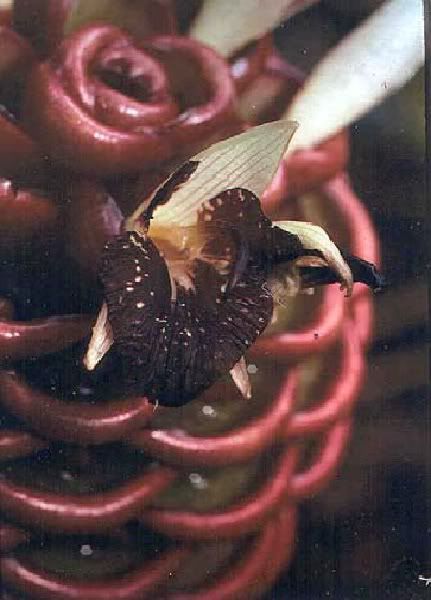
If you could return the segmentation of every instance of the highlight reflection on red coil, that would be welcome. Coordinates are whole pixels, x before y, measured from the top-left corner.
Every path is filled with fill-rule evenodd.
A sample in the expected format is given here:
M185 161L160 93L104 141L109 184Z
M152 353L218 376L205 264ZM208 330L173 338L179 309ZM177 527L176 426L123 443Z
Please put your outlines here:
M240 417L220 431L178 430L169 419L175 409L161 409L159 413L143 398L89 398L80 389L71 400L58 386L53 390L40 389L23 375L22 363L55 359L88 336L93 317L87 313L14 316L13 300L0 300L0 401L5 417L0 430L0 459L7 467L0 482L0 501L4 519L0 526L2 582L10 593L25 593L28 598L143 599L157 593L175 600L240 598L263 593L286 567L292 555L298 502L327 485L338 466L350 432L352 411L364 374L364 352L373 326L370 294L359 284L349 300L334 285L326 288L305 326L265 334L252 349L249 360L278 360L282 377L277 390L253 414L240 405ZM111 25L84 28L61 46L53 28L36 49L45 59L35 65L24 92L34 100L16 120L0 121L0 132L17 129L12 151L23 160L15 170L0 157L0 173L8 203L8 227L23 233L19 193L12 194L11 178L24 182L29 220L45 236L59 217L66 224L65 254L73 257L91 287L92 268L85 268L108 236L114 234L121 216L112 197L119 189L103 180L106 174L139 173L148 157L156 168L167 169L165 160L173 158L172 127L164 140L150 133L150 151L118 112L137 73L148 79L156 101L153 113L130 92L129 100L151 129L155 121L175 123L179 112L165 88L166 75L153 54L175 51L192 59L200 74L202 88L193 119L179 120L175 135L192 148L241 123L231 110L235 93L249 93L261 78L272 78L277 84L277 96L265 101L267 114L278 116L300 84L294 70L275 53L268 37L234 56L230 66L212 51L169 30L170 35L135 43ZM316 150L295 153L262 201L266 209L301 217L301 205L293 198L303 190L315 189L321 206L338 216L352 252L374 263L378 262L378 245L370 220L351 189L343 170L347 157L346 133L342 132ZM116 573L114 561L100 578L59 577L54 566L42 568L26 557L26 550L37 547L41 533L68 552L64 539L115 540L128 536L130 527L161 539L164 549L147 554ZM210 474L230 468L241 469L272 457L271 465L223 505L203 509L162 501L188 474L207 470ZM176 586L176 577L216 537L241 548L207 580L203 577ZM313 401L299 405L304 367L308 359L330 353L335 358L330 380L312 387ZM124 475L102 473L96 464L114 448L119 457L132 457L130 471ZM111 78L98 80L95 94L88 97L88 70L93 50ZM98 97L103 99L105 124L97 124L87 109ZM17 2L13 22L25 23L29 16L27 2ZM299 447L308 439L317 441L313 456L305 464ZM22 476L31 465L40 470L43 485ZM52 189L57 173L64 175L64 187L55 182L55 196L41 194ZM76 130L67 116L72 113L83 117ZM34 41L34 31L20 24L18 30ZM39 141L50 154L48 162L40 158ZM125 181L126 189L144 189L133 179ZM82 170L92 174L84 181L74 178ZM37 194L30 189L33 179L40 186ZM100 132L111 127L108 143ZM19 247L16 237L5 251ZM150 56L141 57L141 48L150 49ZM23 240L28 244L32 233L27 229ZM59 141L65 143L61 156L57 153ZM25 41L14 44L17 49L29 46ZM8 28L9 40L19 35ZM231 403L243 402L232 396Z

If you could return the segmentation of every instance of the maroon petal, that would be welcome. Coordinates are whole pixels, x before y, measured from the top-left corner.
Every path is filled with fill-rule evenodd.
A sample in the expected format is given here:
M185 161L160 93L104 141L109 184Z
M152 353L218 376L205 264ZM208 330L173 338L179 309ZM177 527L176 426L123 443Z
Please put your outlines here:
M122 360L124 379L134 391L141 390L162 404L180 405L196 396L232 368L266 326L272 314L272 298L263 278L256 270L248 271L228 295L223 295L221 288L222 282L213 267L199 260L193 264L193 289L188 290L179 285L173 288L166 263L150 239L133 233L108 243L102 265L101 276L108 305L109 319L113 331L114 345Z

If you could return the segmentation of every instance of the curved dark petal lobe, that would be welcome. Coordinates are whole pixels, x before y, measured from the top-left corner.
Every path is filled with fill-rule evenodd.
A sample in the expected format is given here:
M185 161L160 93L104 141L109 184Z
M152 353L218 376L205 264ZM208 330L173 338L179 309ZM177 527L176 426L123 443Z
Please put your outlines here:
M113 332L115 348L122 362L124 383L132 393L145 394L152 400L165 405L179 406L193 399L231 369L266 327L271 318L273 306L272 296L266 284L267 277L276 266L306 255L320 255L319 250L306 250L297 236L274 226L261 210L259 200L248 190L238 188L225 191L204 203L199 212L197 222L198 238L206 241L197 258L191 259L186 253L180 262L187 276L183 279L174 273L172 260L166 260L149 235L142 236L133 231L107 243L100 273L108 306L108 316ZM330 283L336 280L332 271L325 267L301 267L305 283L308 277L312 284ZM369 283L376 280L372 265L349 256L349 263L359 279ZM164 191L168 194L181 180L174 178ZM187 170L183 176L190 176Z
M105 291L109 317L114 337L114 347L122 362L124 382L130 391L146 394L150 399L165 405L182 405L195 397L229 371L266 327L272 315L272 297L266 285L264 276L256 268L249 268L229 294L222 293L223 279L210 264L196 259L194 266L194 291L178 287L173 302L170 278L165 261L149 237L142 237L136 233L128 233L106 244L100 275Z
M244 254L248 255L249 263L258 266L268 274L276 264L293 260L311 252L305 250L298 236L273 225L263 212L259 200L251 191L241 188L232 188L221 193L205 203L199 212L198 219L198 227L207 234L208 238L206 249L209 253L223 252L223 247L219 242L220 235L226 235L227 231L231 233L237 251L232 275L237 279L239 274L235 271L239 264L244 264Z
M198 226L208 239L204 250L210 255L227 256L232 260L230 276L228 283L231 288L249 265L259 266L268 276L276 267L305 256L315 256L324 258L320 250L305 248L297 235L289 232L273 224L262 211L258 198L249 190L241 188L232 188L206 202L201 208L198 218ZM351 270L355 282L363 282L373 289L385 287L384 279L372 264L355 256L342 253ZM299 267L299 272L305 286L321 285L340 281L338 274L328 267ZM236 252L231 252L229 257L225 251L226 246L221 240L229 233Z
M351 269L354 281L366 284L370 288L376 292L381 290L387 288L388 284L385 278L379 272L373 264L361 258L343 253L343 257L346 261ZM298 268L304 287L313 287L317 285L324 285L338 282L338 278L329 267L314 267L307 266Z

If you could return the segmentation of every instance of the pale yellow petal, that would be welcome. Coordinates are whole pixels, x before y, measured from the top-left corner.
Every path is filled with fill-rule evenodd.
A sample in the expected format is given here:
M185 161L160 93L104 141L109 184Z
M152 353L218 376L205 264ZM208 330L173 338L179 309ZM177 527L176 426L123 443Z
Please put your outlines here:
M253 192L259 198L274 176L280 161L297 127L297 123L281 120L252 128L245 132L217 143L195 156L191 160L199 161L199 165L188 181L175 191L169 201L153 212L152 226L173 224L177 226L190 226L196 223L198 210L203 202L230 188L243 187ZM139 213L139 208L134 214L135 219Z

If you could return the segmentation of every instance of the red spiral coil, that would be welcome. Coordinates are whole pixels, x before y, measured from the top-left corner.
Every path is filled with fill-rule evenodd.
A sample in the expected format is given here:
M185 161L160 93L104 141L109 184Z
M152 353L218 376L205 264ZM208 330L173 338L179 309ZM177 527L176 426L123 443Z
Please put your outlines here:
M0 537L2 582L11 598L102 600L106 598L129 600L156 596L183 600L202 597L218 600L258 596L274 582L293 554L297 504L329 483L339 464L349 435L353 409L364 375L364 353L372 330L372 304L367 288L357 284L351 298L345 299L335 285L327 287L315 301L312 314L296 329L268 331L253 347L249 358L262 365L268 357L280 362L281 383L253 410L221 383L205 394L199 406L212 410L227 393L237 413L226 426L205 433L198 424L179 431L176 422L186 424L179 409L155 409L145 398L105 397L89 402L83 391L72 400L36 387L22 376L19 361L51 359L89 334L94 317L90 314L48 314L24 320L14 317L13 301L0 301L0 403L6 415L0 431L0 459L5 468L0 483L1 522ZM234 87L243 100L263 83L271 81L276 94L247 121L252 124L280 116L300 84L297 72L278 56L268 37L233 57L231 68L216 53L191 40L172 34L137 42L111 25L87 26L60 43L64 26L45 18L52 3L45 2L44 25L37 38L29 22L30 3L16 2L13 20L16 30L30 38L43 62L36 61L29 45L13 30L4 26L0 41L17 50L18 64L25 54L35 61L29 73L23 68L23 111L0 122L0 132L15 131L10 147L13 161L0 148L0 231L8 231L7 244L0 244L2 254L34 252L42 260L52 236L78 264L81 273L94 285L94 265L105 240L117 232L122 216L112 196L121 203L121 189L141 193L175 162L185 158L196 148L247 125L233 113ZM331 232L346 239L351 252L377 264L379 247L370 219L350 187L343 170L347 159L347 137L344 131L313 150L295 153L284 165L262 201L268 212L302 218L302 205L294 198L305 190L315 190L319 204L343 225ZM162 551L153 551L118 571L87 577L61 575L55 567L35 561L26 552L42 535L60 545L67 540L103 537L114 544L129 540L129 524L144 536L154 535L163 540ZM251 477L244 490L204 509L172 499L172 491L188 473L245 468L265 464L259 477ZM174 51L184 55L200 73L199 93L185 112L177 104L184 81L172 81L172 71L153 56ZM49 483L49 472L59 473L55 458L60 452L78 473L93 473L100 487L78 480L79 493ZM120 459L127 455L137 456L137 467L121 479L106 479L97 463L115 447ZM319 376L310 393L319 397L303 405L303 377L308 359L331 355L330 377ZM198 556L216 539L227 554L209 578L190 576ZM36 468L38 457L47 462L48 484L42 485L13 475L27 459ZM117 87L132 85L137 73L149 84L151 100L143 103ZM110 76L120 64L119 79L94 77L94 65L110 64ZM302 450L313 441L311 457ZM65 482L76 477L62 470Z

